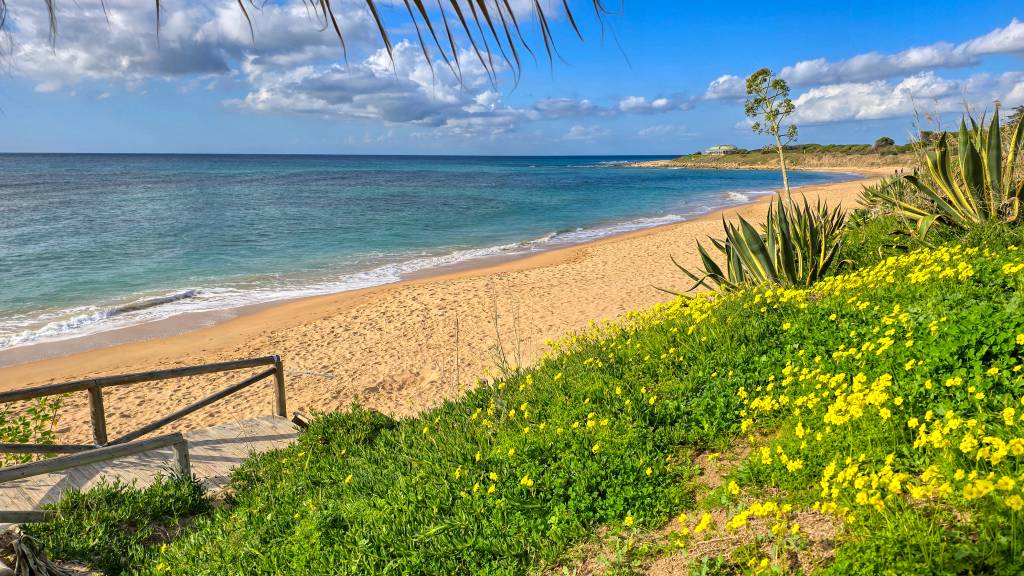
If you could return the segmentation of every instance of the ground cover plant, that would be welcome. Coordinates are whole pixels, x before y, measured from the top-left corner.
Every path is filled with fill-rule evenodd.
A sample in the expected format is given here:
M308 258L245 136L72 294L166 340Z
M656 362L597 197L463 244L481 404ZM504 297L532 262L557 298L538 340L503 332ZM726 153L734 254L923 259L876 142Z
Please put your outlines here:
M104 483L86 492L68 492L55 507L58 513L54 520L45 523L23 525L23 533L44 544L45 551L51 558L83 564L107 574L120 574L144 564L159 552L159 547L177 536L191 518L209 511L210 504L199 483L190 478L169 477L161 478L144 490L120 483Z
M899 220L887 219L851 231L867 249L843 252L851 267L808 288L751 288L678 300L554 343L550 355L533 368L507 375L417 418L399 421L365 410L323 415L290 448L250 458L236 473L227 505L201 515L171 543L140 543L132 569L111 569L108 573L181 574L520 574L559 570L569 549L599 533L623 536L618 542L671 527L667 546L644 554L689 552L697 573L726 573L1011 574L1024 561L1022 381L1024 326L1019 293L1024 277L1024 244L1014 227L978 228L956 242L933 248L894 248L887 239ZM710 495L697 484L694 462L741 443L749 449ZM92 529L56 533L43 524L36 532L47 548L96 546ZM812 520L834 526L835 548L813 564L793 561L809 554ZM744 545L700 557L703 542L733 539ZM617 570L642 571L648 560L612 562Z

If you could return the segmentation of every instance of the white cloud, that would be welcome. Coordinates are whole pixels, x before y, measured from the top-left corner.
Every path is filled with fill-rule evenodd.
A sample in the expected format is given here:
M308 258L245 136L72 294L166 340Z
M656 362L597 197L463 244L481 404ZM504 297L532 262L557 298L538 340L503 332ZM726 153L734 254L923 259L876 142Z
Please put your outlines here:
M1024 73L1013 72L995 76L984 74L975 75L964 81L945 79L930 71L908 77L897 83L881 80L859 83L849 82L811 88L796 98L794 120L799 123L822 123L857 120L872 120L897 117L912 117L917 111L938 114L962 110L965 103L980 108L991 108L993 100L1000 99L1006 107L1024 103Z
M960 68L979 64L983 55L1024 53L1024 24L1015 18L1004 28L998 28L986 34L956 45L945 42L938 42L930 45L914 47L892 54L882 54L873 52L857 55L845 60L830 62L823 58L802 61L782 69L780 75L795 86L809 86L848 82L860 82L890 78L922 71L946 68Z
M604 113L604 111L587 99L563 98L550 98L537 101L534 105L534 108L541 116L549 118L561 118Z
M741 99L745 97L745 83L743 79L737 76L727 74L719 77L710 83L704 97L709 100L734 99Z
M911 76L929 70L969 67L980 64L983 56L998 54L1024 54L1024 23L1015 18L1005 27L996 29L986 34L956 45L946 42L937 42L929 45L913 47L893 54L871 52L860 54L840 61L829 61L824 58L804 60L783 68L778 74L795 87L826 86L853 83L868 83L872 81ZM704 97L709 100L740 99L745 96L744 80L736 75L726 74L710 82Z
M616 106L619 112L632 113L645 113L643 114L668 112L678 110L687 110L691 108L693 104L691 100L683 97L670 98L664 97L660 97L650 100L642 96L629 96L619 100Z
M599 126L593 126L573 125L562 138L563 140L580 141L588 141L597 139L608 135L610 133L607 130Z
M998 28L989 33L962 44L964 50L972 54L977 55L1024 53L1024 24L1015 18L1004 28Z
M250 13L256 34L254 43L247 23L233 0L202 2L190 0L164 0L158 39L155 29L156 15L152 4L135 0L106 0L106 14L98 1L82 2L71 10L58 9L59 26L55 45L50 44L48 18L44 2L27 2L8 14L13 49L9 59L15 73L46 82L71 86L83 80L112 80L133 84L152 77L164 78L194 75L230 75L241 59L253 57L282 66L299 64L330 56L340 58L341 50L334 33L320 29L301 0L289 0L282 4L269 4ZM373 40L364 21L369 16L354 6L347 6L341 19L350 25L346 41L355 46L369 45Z
M329 117L379 120L391 124L405 124L425 126L453 135L495 135L513 130L520 121L536 118L536 112L513 108L502 103L501 94L490 88L486 71L468 57L462 68L462 84L443 62L426 63L418 47L406 40L394 46L393 62L384 49L378 50L361 62L348 64L310 65L287 68L267 65L252 57L241 68L252 89L244 98L226 102L230 105L253 111L313 114Z

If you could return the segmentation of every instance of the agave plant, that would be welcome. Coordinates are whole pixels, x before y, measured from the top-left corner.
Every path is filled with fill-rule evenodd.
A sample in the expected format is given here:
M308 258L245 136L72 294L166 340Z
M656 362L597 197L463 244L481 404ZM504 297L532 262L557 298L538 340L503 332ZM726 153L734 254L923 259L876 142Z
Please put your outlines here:
M951 157L946 138L938 138L932 150L925 155L927 178L915 175L903 177L925 198L924 202L910 200L893 185L876 196L914 223L918 235L924 236L936 221L963 229L988 222L1017 222L1019 215L1021 198L1024 193L1024 181L1014 173L1022 140L1023 124L1019 121L1009 129L1009 145L1004 155L1002 133L997 109L987 129L983 118L979 124L969 115L970 129L965 119L961 121L957 141L956 159Z
M723 221L725 240L710 238L713 246L724 255L725 266L724 270L699 242L698 247L704 270L694 273L672 260L682 272L696 282L689 292L701 286L722 291L734 290L746 285L767 283L785 286L809 286L826 274L839 251L845 215L840 208L831 208L820 200L812 207L805 197L802 205L778 195L769 208L766 223L761 233L742 217L738 217L738 224Z

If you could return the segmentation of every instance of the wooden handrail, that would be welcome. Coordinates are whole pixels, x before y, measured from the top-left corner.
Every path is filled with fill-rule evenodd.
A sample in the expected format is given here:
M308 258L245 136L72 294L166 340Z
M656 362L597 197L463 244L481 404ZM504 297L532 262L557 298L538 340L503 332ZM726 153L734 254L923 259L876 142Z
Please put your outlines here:
M118 375L36 387L0 393L0 403L24 400L79 391L87 391L89 395L90 416L94 443L77 445L67 444L56 445L0 443L0 453L20 453L65 454L96 450L106 446L124 445L262 380L271 376L275 377L274 400L274 413L278 416L287 418L287 406L284 379L284 366L278 355L264 357L123 375ZM268 365L272 367L217 392L112 441L108 441L103 394L104 387L230 371ZM9 469L3 468L0 473Z
M113 445L120 444L134 440L213 403L276 373L276 368L270 368L243 381L226 388L140 428L117 439L109 444Z
M0 403L4 403L97 388L184 377L269 365L275 365L281 361L277 355L264 357L170 369L121 375L117 375L35 387L5 392L0 392Z
M78 453L0 469L0 483L21 479L33 476L57 472L76 467L130 456L170 446L173 450L175 466L180 475L191 476L191 466L186 439L180 432L129 443L92 449ZM42 511L0 511L0 523L19 523L44 521L54 516L52 509Z
M175 447L175 455L178 471L184 475L190 475L191 471L187 449L187 442L181 433L174 433L129 443L92 449L78 453L7 467L0 469L0 483L38 475L52 473L76 467L125 457L170 446Z

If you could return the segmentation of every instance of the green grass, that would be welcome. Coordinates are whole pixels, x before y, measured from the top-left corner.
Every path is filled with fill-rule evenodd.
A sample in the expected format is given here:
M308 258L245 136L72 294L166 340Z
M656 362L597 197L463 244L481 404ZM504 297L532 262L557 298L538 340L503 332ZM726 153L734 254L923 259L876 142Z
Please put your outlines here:
M721 497L733 516L767 500L828 515L841 527L835 561L821 570L833 573L1013 573L1013 562L1024 562L1024 520L1008 504L1023 484L1016 457L960 452L965 427L946 433L954 441L949 447L915 447L909 417L941 419L949 412L974 419L980 447L988 436L1007 442L1024 433L1019 422L1004 423L1003 409L1020 403L1023 320L1019 293L1024 271L1004 272L1004 264L1024 262L1024 252L1009 249L1021 236L1013 229L980 231L960 240L964 247L920 250L887 247L896 224L884 220L852 228L846 253L851 273L831 278L809 290L750 289L718 300L677 301L559 342L545 359L530 369L484 384L464 398L402 422L362 409L319 416L293 447L251 458L236 473L229 503L199 516L166 547L135 538L121 557L144 574L527 574L560 564L571 547L592 538L600 526L627 533L648 531L697 506L694 453L723 450L739 440L755 443L754 453L729 474L743 492ZM81 511L91 493L61 503L84 528L74 533L72 519L33 528L55 556L89 557L98 546L107 558L126 545L119 539L105 540L123 516L101 521L96 507ZM892 383L843 424L826 424L825 416L840 397L852 402L854 374L863 373L869 386L888 373ZM990 474L1015 478L1014 488L965 499L964 486ZM156 503L127 506L119 502L142 498L154 489L111 496L110 509L130 511L136 526ZM830 472L829 492L822 496L821 482L830 463L845 469L847 457L860 464L845 486ZM694 573L754 569L708 558ZM868 486L877 483L863 505L853 484L862 475ZM946 481L950 488L914 499L909 490L935 490ZM963 387L934 386L955 375L963 378ZM753 545L743 558L754 561L767 553ZM836 354L872 342L860 356ZM900 491L886 489L894 474L900 474ZM790 529L791 516L780 512L776 522ZM110 575L126 566L107 564ZM828 373L830 385L815 379Z
M158 552L158 547L176 536L192 517L209 512L210 505L200 485L191 478L161 478L144 490L123 484L102 484L86 492L73 491L65 494L55 507L59 515L51 522L23 525L24 532L44 543L46 551L52 558L80 562L109 574L119 574L149 562Z

